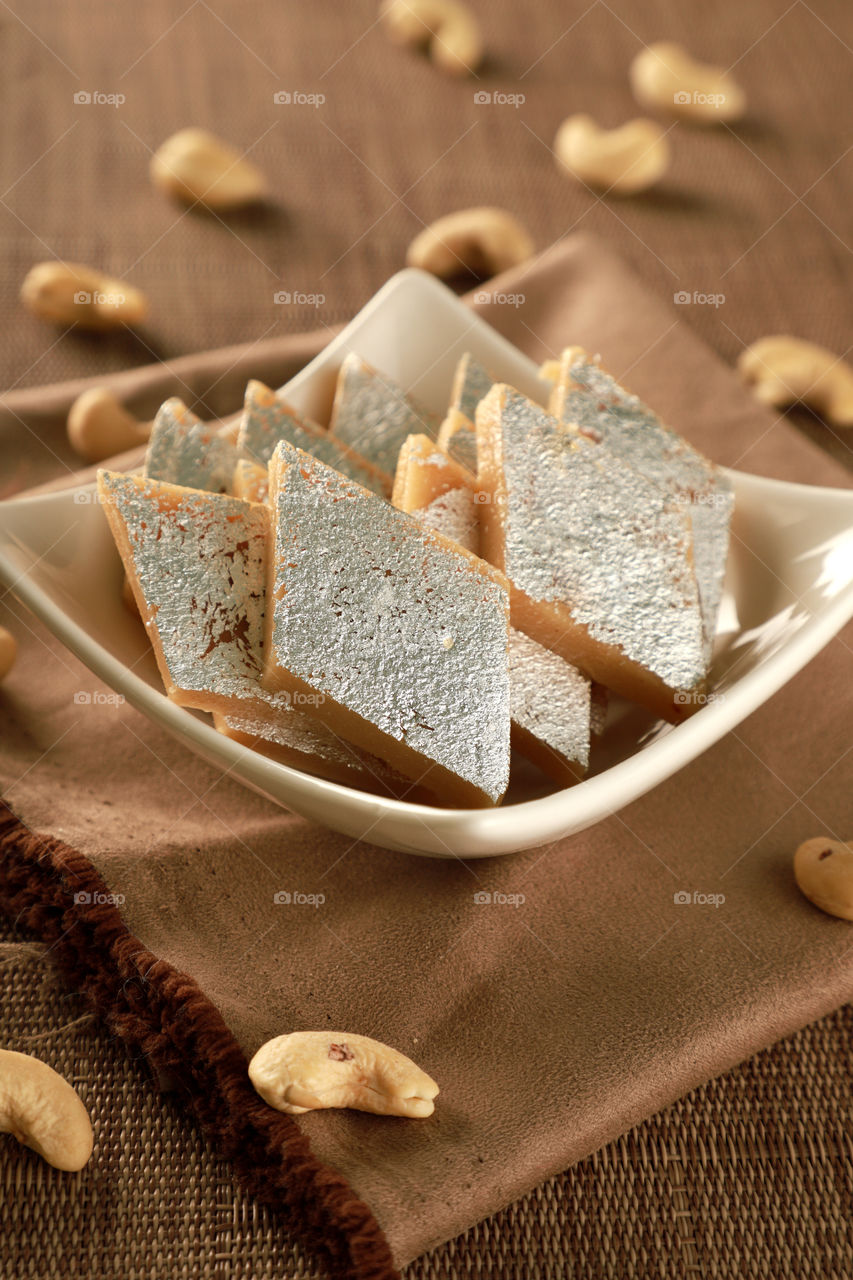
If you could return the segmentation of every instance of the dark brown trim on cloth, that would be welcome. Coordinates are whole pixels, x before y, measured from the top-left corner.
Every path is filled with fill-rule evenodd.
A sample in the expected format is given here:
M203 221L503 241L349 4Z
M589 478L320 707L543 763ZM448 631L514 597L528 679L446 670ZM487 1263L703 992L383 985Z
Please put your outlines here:
M247 1191L258 1200L286 1214L289 1228L342 1280L398 1280L387 1240L368 1206L360 1200L342 1176L315 1158L309 1143L292 1118L265 1105L249 1083L246 1057L217 1010L192 979L156 957L127 929L104 881L87 858L53 837L35 835L0 800L0 911L49 946L51 959L70 987L79 992L112 1032L147 1059L156 1073L173 1081L186 1096L186 1104Z

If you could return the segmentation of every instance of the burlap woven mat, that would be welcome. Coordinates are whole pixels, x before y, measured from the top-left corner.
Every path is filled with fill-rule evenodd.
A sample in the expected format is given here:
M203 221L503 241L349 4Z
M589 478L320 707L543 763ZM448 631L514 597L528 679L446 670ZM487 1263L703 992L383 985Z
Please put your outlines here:
M651 1276L743 1280L748 1277L849 1280L852 1249L850 1207L853 1202L853 1139L843 1120L849 1109L853 1011L848 1007L776 1045L741 1067L696 1091L504 1211L405 1268L404 1280L451 1280L463 1276L646 1280ZM181 1276L199 1280L311 1280L324 1274L291 1237L285 1224L245 1194L227 1164L217 1158L175 1101L160 1093L143 1060L135 1060L58 985L45 948L0 921L0 961L5 999L0 1003L0 1039L4 1045L41 1056L74 1083L99 1120L97 1131L99 1174L94 1194L81 1195L78 1183L51 1170L32 1153L9 1143L0 1169L4 1222L0 1243L0 1274L22 1280L177 1280Z

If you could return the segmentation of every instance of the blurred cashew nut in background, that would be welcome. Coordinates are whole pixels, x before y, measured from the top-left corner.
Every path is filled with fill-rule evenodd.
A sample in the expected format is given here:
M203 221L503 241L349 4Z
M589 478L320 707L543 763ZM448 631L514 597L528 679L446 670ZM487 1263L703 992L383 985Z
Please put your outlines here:
M419 268L446 280L467 272L486 279L519 264L534 254L533 241L521 223L505 210L494 207L476 207L446 215L425 228L410 244L407 254L407 265Z
M386 0L379 12L385 29L392 42L412 47L427 47L431 59L436 66L451 74L460 76L474 73L482 60L483 46L479 23L471 10L457 0Z
M743 380L761 403L780 408L800 402L811 408L833 425L843 427L853 426L853 368L840 357L823 347L786 335L774 335L758 340L743 351L738 360L738 369Z
M745 115L746 97L744 91L724 68L695 61L681 45L669 42L660 42L647 47L635 57L628 73L635 99L645 108L659 110L671 115L703 124L736 120Z
M213 210L227 211L262 201L268 194L268 184L262 172L234 147L206 130L190 126L168 137L153 155L150 164L151 181L165 193L189 204L197 203Z
M148 300L138 288L88 266L55 260L36 264L30 269L21 286L20 297L27 309L42 320L59 325L78 325L82 328L99 331L137 325L147 317Z
M662 177L670 163L670 149L664 130L654 121L638 118L612 130L602 129L589 115L579 114L566 119L558 130L554 144L554 152L560 165L575 178L590 187L622 195L637 193L650 187Z
M67 433L70 444L79 455L90 463L96 463L145 443L150 435L151 423L142 423L133 417L106 387L94 387L84 392L75 400L69 412L67 423Z

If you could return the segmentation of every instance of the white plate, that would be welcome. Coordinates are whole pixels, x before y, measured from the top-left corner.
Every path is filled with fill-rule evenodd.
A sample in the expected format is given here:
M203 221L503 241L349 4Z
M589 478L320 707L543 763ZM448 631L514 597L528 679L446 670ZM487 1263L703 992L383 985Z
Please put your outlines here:
M591 777L571 789L555 791L528 769L502 808L486 811L448 810L378 798L348 787L319 780L269 760L216 733L207 717L178 707L166 699L145 635L120 602L121 567L92 486L0 504L0 579L100 678L201 756L279 804L351 836L397 850L432 856L484 857L536 846L588 827L636 798L692 760L772 695L814 656L853 614L853 493L784 483L731 472L737 495L733 537L713 670L714 697L686 723L672 729L625 705L615 705ZM336 373L344 355L351 349L401 383L433 411L445 408L456 359L467 349L497 375L533 397L544 399L549 388L538 380L535 366L431 277L407 270L391 279L337 338L284 389L296 408L327 421Z

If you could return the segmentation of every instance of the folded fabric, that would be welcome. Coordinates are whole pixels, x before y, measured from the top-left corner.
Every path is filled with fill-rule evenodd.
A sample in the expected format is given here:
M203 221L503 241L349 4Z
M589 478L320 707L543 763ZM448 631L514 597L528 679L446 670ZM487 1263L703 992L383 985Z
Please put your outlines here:
M342 1275L389 1275L378 1224L398 1265L459 1232L702 1082L840 1004L853 993L853 949L848 925L818 912L795 889L790 859L797 842L826 830L847 834L853 766L853 628L848 628L782 691L721 742L648 795L594 828L543 849L483 862L410 858L342 837L275 808L187 752L129 707L96 697L99 684L8 596L0 620L19 634L22 659L0 696L0 775L9 804L32 830L51 833L76 850L75 875L99 874L133 936L160 962L132 987L135 1015L156 1025L173 969L191 976L206 999L186 1006L187 1025L205 1010L204 1035L184 1037L184 1053L215 1057L216 1028L232 1071L218 1120L253 1150L259 1125L290 1180L279 1202L309 1206L304 1215ZM713 460L775 477L822 484L845 484L842 470L787 424L753 405L730 372L597 241L579 236L501 281L494 295L524 292L524 315L496 304L479 310L538 361L573 342L601 355L610 370ZM415 1121L336 1111L310 1113L282 1126L283 1117L240 1111L249 1105L230 1036L247 1057L274 1034L328 1027L374 1036L412 1057L440 1086L434 1117ZM217 413L238 409L248 376L280 385L320 343L311 336L256 351L213 353L184 362L180 375L200 390L232 362L231 397L217 402ZM0 427L17 415L51 441L77 385L10 397ZM21 909L24 836L12 825L1 873L5 909ZM47 920L48 859L40 867L29 846L26 895L32 928ZM188 396L159 368L114 379L124 394ZM187 1088L202 1091L199 1064L184 1063ZM324 1175L293 1136L299 1130L330 1174ZM87 907L63 907L63 928ZM227 1152L251 1181L233 1141ZM119 982L105 1002L127 1000Z

